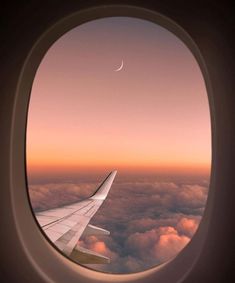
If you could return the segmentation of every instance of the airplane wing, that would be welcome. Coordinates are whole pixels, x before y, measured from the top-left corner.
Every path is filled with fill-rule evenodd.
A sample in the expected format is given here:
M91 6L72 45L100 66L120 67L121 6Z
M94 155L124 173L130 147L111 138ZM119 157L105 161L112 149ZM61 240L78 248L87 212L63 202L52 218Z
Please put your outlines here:
M61 207L40 212L35 214L38 221L41 227L50 240L65 254L77 262L82 264L99 263L109 263L109 258L106 257L94 252L78 246L77 243L82 234L89 235L93 234L98 235L109 235L109 231L100 228L89 224L91 219L106 198L109 192L117 171L112 171L106 178L91 197L85 200Z

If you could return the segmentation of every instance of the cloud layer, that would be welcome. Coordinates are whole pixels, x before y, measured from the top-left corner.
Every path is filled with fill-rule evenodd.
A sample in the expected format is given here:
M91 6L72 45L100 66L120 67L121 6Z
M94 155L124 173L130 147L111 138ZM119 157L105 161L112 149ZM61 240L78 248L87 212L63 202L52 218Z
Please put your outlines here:
M104 265L87 265L97 270L115 273L123 273L136 272L144 270L168 260L175 256L190 240L196 231L204 209L206 201L208 189L208 185L205 181L198 179L198 182L191 182L183 183L179 181L167 181L149 180L146 177L141 180L128 182L123 179L117 179L112 188L108 197L100 209L92 219L91 224L99 226L112 232L110 236L93 236L81 237L79 245L107 256L111 258L111 263ZM33 185L29 187L29 191L32 204L35 211L46 209L73 202L84 198L93 193L96 187L94 183L78 183L58 183L39 185Z
M84 184L62 183L48 183L50 184L29 185L29 193L31 201L32 206L35 212L48 209L54 208L59 206L64 205L77 201L81 200L89 196L93 191L94 185L90 184Z

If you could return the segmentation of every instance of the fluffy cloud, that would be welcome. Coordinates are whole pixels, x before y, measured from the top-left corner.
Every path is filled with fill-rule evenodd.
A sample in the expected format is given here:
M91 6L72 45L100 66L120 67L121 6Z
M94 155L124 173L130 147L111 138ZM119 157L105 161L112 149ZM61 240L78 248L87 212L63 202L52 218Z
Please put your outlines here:
M127 240L126 245L133 255L140 258L144 261L147 255L151 258L151 262L154 264L159 264L168 260L174 256L189 242L190 238L184 235L180 235L178 231L174 227L168 226L163 226L158 228L147 231L143 233L136 233L131 235Z
M199 219L193 218L189 219L191 218L182 217L178 223L177 226L177 230L182 234L184 234L191 238L193 236L196 231L198 227L199 221Z
M31 201L34 211L44 210L57 207L63 205L78 201L87 197L94 191L94 185L90 184L83 184L61 183L58 184L54 183L39 185L29 185L29 193Z
M85 237L84 239L79 241L78 244L79 245L86 248L94 251L101 254L113 259L114 261L116 257L117 259L117 254L109 249L104 241L100 239L95 236L92 235L92 236Z
M181 236L179 235L177 230L176 230L172 227L161 227L165 230L164 231L160 236L158 242L155 244L154 249L155 255L158 261L160 262L164 262L170 259L176 255L190 240L190 238L186 236Z
M91 224L97 225L110 231L112 235L99 237L93 236L81 237L79 244L84 247L102 254L111 258L111 263L107 265L89 265L89 267L102 271L117 273L125 273L141 271L163 262L173 257L188 243L198 227L204 208L207 196L207 183L203 180L199 179L197 183L192 183L166 181L162 182L145 178L129 182L117 178L106 200L99 210L91 220ZM85 182L81 183L73 182L75 183L66 183L39 185L31 185L29 191L32 204L35 211L46 209L80 200L87 197L93 193L96 187L95 183L89 183Z

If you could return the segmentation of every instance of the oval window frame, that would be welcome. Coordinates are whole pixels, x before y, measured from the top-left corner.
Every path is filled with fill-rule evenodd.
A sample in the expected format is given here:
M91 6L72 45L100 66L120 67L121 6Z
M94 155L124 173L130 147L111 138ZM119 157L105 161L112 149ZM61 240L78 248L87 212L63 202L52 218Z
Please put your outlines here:
M80 279L83 282L121 282L136 281L153 282L156 280L160 283L173 280L176 282L183 279L196 262L200 254L207 232L211 209L213 179L214 150L213 137L215 133L213 114L213 99L211 86L209 77L205 63L199 49L196 44L183 28L169 18L155 12L139 7L120 5L109 5L102 7L96 7L78 11L62 19L50 27L36 42L30 52L23 66L18 83L14 107L14 117L12 127L11 160L11 172L12 178L11 195L14 206L14 217L19 237L26 253L31 259L36 270L38 270L46 281L65 282L62 280L67 280L70 282L76 282ZM83 23L100 18L109 17L113 16L123 16L134 17L147 20L162 26L172 32L185 43L195 57L200 68L205 82L209 103L211 119L212 158L211 167L211 179L206 208L198 229L189 244L172 260L164 264L139 273L122 275L101 273L78 265L61 254L49 243L41 232L34 216L30 203L27 186L25 153L26 139L26 125L31 87L38 67L43 57L52 44L65 33L75 27ZM32 227L30 235L25 228L29 226ZM38 246L35 250L35 240ZM46 266L49 261L50 269ZM48 274L53 274L50 278Z

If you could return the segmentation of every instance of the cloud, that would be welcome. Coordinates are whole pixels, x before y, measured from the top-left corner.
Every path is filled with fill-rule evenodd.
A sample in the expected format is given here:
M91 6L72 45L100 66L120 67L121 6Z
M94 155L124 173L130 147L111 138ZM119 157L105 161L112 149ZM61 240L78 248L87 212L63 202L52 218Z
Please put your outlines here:
M93 193L94 189L94 185L90 184L84 184L62 183L49 183L51 184L37 185L29 185L29 193L32 206L35 211L45 210L67 204L84 199Z
M157 243L155 244L154 249L155 255L158 261L163 262L164 262L170 259L176 255L180 251L181 251L190 240L190 238L186 236L181 236L179 235L177 230L176 230L172 227L162 227L165 231L161 234Z
M190 238L184 235L180 235L178 231L174 227L168 226L163 226L158 228L147 231L143 233L136 233L131 235L128 239L126 244L131 252L133 254L137 257L143 260L147 257L151 258L150 262L154 262L154 264L159 264L168 260L177 254L190 240Z
M117 262L118 259L120 259L118 253L111 251L107 245L104 240L100 239L103 237L97 237L93 235L82 238L78 241L78 245L87 249L91 250L107 257ZM99 269L99 270L108 272L109 270L109 265L105 264L98 264L100 265L92 264L91 265L87 264L86 266L87 266L94 269L94 268Z
M116 253L111 251L107 246L105 242L95 236L92 235L92 236L85 237L84 239L79 241L78 244L79 245L83 247L91 250L106 256L115 260L115 259L117 256L117 254Z
M199 221L199 219L182 217L178 223L177 225L177 229L179 232L180 233L185 235L191 238L194 234L196 231L198 227Z
M127 182L123 179L117 178L107 198L101 207L91 220L91 224L107 229L111 232L111 236L93 236L81 237L79 244L84 247L102 254L111 258L111 263L107 265L89 265L89 267L102 271L117 273L123 273L136 272L144 270L161 263L173 257L188 243L198 227L205 206L208 190L205 181L199 179L197 183L185 182L149 180L146 178ZM42 185L30 185L29 190L32 204L35 211L46 209L66 204L86 198L93 193L96 188L96 184L92 182L73 182L65 183L53 183Z

